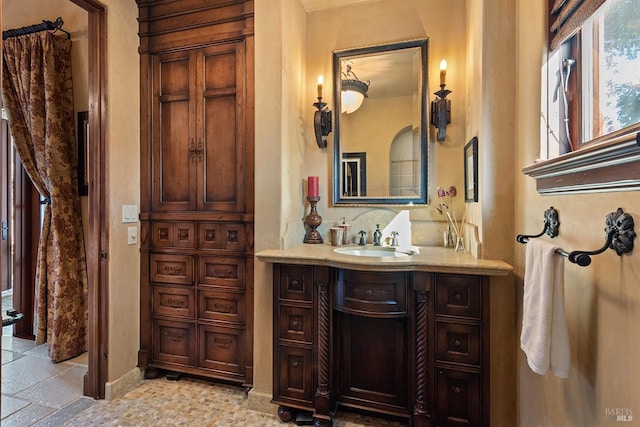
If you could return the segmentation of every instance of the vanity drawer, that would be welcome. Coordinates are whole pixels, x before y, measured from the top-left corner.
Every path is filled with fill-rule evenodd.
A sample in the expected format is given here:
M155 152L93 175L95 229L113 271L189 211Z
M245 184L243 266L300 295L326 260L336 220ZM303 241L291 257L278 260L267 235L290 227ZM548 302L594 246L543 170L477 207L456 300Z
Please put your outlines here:
M280 299L301 301L309 302L313 301L313 266L308 266L280 265L278 269L274 269L275 278L275 282L278 287L277 291Z
M153 314L184 317L192 319L195 314L195 293L193 287L175 286L171 286L153 285Z
M437 274L435 281L435 311L436 315L444 315L464 317L474 319L481 319L482 303L482 277L478 276L450 275L443 275Z
M302 307L280 304L278 308L278 338L282 339L286 339L297 342L312 343L313 337L313 309L310 307Z
M220 292L198 289L198 319L213 320L240 323L244 323L245 319L245 302L244 295L240 293Z
M482 358L481 355L481 329L480 325L451 323L449 322L436 321L435 333L436 343L436 360L441 361L458 363L480 367Z
M365 315L408 315L408 285L407 274L403 273L366 272L347 271L340 270L338 278L338 282L335 288L336 296L336 309L349 313Z

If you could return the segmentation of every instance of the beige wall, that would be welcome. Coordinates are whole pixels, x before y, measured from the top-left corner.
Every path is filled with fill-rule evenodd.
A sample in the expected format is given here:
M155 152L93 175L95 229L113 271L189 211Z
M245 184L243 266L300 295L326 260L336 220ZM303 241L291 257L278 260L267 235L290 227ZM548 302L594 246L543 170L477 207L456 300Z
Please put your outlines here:
M567 262L565 277L566 308L570 339L572 368L568 379L561 380L551 376L538 376L529 369L522 352L518 350L519 421L521 426L620 426L615 417L607 413L618 408L632 411L634 426L640 418L640 366L636 361L640 348L637 331L640 320L640 254L637 249L634 253L619 258L612 249L594 257L591 265L583 268ZM521 168L531 164L539 155L540 125L540 71L546 54L544 25L546 21L543 3L517 0L517 71L515 208L516 228L519 232L540 231L544 209L553 206L559 211L561 223L557 244L568 250L593 250L604 245L605 215L621 207L638 219L640 200L639 192L616 192L604 194L550 196L541 197L536 191L534 180L519 173ZM524 246L516 245L515 269L518 283L518 319L522 318L522 283L524 272Z

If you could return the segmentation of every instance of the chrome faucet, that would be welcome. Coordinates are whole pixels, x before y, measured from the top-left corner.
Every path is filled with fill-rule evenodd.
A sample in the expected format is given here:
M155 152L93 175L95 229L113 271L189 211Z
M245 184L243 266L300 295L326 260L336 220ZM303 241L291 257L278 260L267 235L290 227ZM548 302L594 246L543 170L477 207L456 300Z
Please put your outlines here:
M390 246L394 247L398 247L399 245L397 238L397 236L400 234L396 231L392 231L391 233L392 239Z
M373 234L373 245L376 246L381 246L381 241L382 233L380 229L380 225L378 223L376 226L376 229Z

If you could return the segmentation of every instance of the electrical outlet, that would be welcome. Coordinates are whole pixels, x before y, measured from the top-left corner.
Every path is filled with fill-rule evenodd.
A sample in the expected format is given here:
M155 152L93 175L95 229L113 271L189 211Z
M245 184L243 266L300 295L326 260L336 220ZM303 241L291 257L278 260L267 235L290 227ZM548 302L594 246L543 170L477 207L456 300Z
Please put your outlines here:
M128 227L128 245L133 245L137 243L137 227Z

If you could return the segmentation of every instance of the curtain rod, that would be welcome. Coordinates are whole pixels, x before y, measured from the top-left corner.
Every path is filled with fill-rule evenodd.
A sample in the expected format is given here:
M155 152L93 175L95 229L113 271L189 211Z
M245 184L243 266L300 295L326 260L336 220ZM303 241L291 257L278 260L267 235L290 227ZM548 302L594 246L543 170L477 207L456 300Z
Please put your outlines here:
M23 27L15 29L10 29L2 32L2 39L4 40L8 38L15 37L27 34L43 31L52 30L56 31L59 30L67 34L67 38L70 39L70 33L62 29L64 22L60 16L54 22L46 20L43 20L42 23Z

